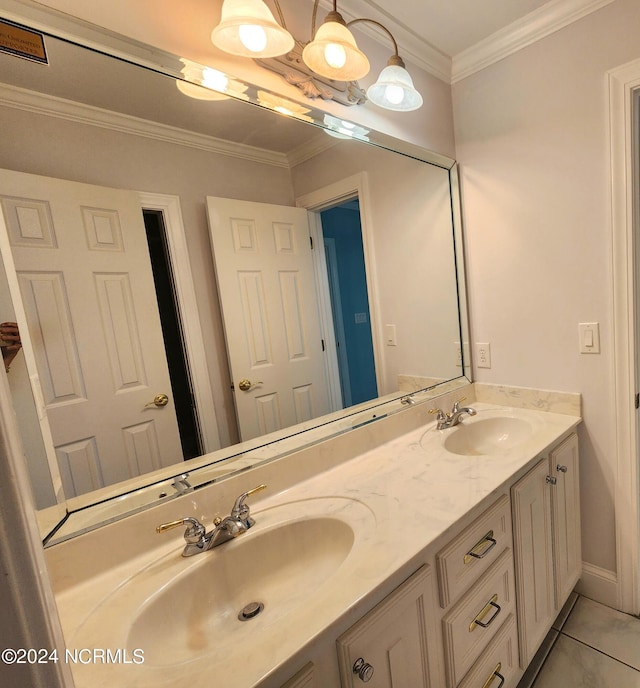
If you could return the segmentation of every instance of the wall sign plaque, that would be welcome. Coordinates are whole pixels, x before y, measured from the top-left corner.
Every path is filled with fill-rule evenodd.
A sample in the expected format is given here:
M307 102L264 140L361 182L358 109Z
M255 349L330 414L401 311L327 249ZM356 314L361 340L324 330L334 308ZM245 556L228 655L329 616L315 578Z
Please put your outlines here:
M44 64L48 64L43 34L23 26L0 19L0 52L2 52Z

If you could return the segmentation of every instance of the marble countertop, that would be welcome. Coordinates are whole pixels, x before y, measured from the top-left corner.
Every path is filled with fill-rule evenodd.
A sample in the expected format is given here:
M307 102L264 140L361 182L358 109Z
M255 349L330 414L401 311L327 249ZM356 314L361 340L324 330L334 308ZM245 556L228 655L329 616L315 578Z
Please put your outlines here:
M88 662L71 665L77 688L137 687L207 688L213 684L230 688L246 688L253 686L329 627L350 608L426 549L484 500L529 468L536 457L577 426L581 419L576 416L476 402L477 416L463 420L467 426L498 415L524 419L535 429L530 438L516 447L491 455L456 455L444 449L444 441L455 429L437 431L434 421L280 492L273 480L261 501L253 500L252 514L257 524L240 540L246 540L272 525L280 507L295 504L295 513L304 516L305 505L337 510L345 500L358 505L349 516L352 527L361 534L347 559L331 578L315 589L312 600L290 615L270 622L268 616L252 620L249 649L244 642L236 643L221 656L213 646L192 659L172 665L161 660L153 648L147 648L145 662L137 663L131 656L129 632L135 610L146 603L165 582L207 557L218 557L222 566L227 545L189 559L181 558L182 538L179 528L175 538L162 539L157 547L56 595L68 649L105 648L129 652L130 663ZM177 610L168 608L163 622L170 625ZM185 601L200 591L181 587Z

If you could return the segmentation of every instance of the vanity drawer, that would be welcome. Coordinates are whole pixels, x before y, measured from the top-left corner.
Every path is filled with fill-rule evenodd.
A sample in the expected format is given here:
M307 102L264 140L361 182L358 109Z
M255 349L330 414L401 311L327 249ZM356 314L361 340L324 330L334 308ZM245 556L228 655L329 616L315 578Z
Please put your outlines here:
M441 607L445 608L474 583L491 565L507 547L511 547L512 540L510 500L508 496L504 495L486 511L436 556Z
M516 620L514 615L510 615L461 683L457 688L514 688L516 680L519 676L519 665L518 638Z
M456 686L480 656L483 651L494 637L508 616L515 613L515 594L512 549L507 549L475 585L453 608L443 619L442 624L448 684L449 688Z

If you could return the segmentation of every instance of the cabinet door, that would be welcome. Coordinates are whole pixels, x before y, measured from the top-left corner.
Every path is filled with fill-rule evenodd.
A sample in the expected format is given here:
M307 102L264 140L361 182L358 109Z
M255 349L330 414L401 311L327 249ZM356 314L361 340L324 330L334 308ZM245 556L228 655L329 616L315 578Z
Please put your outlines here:
M551 501L550 486L547 480L549 473L549 464L547 458L539 461L512 489L513 526L520 653L521 664L523 668L528 665L551 625L555 614L555 598L553 580Z
M553 518L553 532L556 604L558 609L563 605L580 577L582 564L581 549L579 477L578 437L573 434L550 453L551 475L557 479L551 490L551 498Z
M343 688L353 688L367 681L371 688L440 688L444 683L436 625L434 584L430 568L425 566L417 572L337 640L341 677Z

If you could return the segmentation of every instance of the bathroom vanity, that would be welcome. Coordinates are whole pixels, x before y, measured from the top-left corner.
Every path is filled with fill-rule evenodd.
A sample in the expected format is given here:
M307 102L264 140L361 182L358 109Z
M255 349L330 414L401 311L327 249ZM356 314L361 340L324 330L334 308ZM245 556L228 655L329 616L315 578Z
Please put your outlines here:
M430 410L436 405L448 411L456 397L450 394L275 461L46 550L68 648L110 648L131 661L78 663L72 666L76 687L137 686L259 688L344 688L366 682L373 686L514 687L581 574L577 426L580 421L579 406L557 412L488 403L472 385L464 393L478 414L447 430L438 430ZM236 496L264 482L269 487L249 500L255 524L244 536L192 557L181 557L184 544L180 529L158 536L154 527L166 521L193 515L209 525L216 515L226 516ZM238 619L244 608L249 619Z

